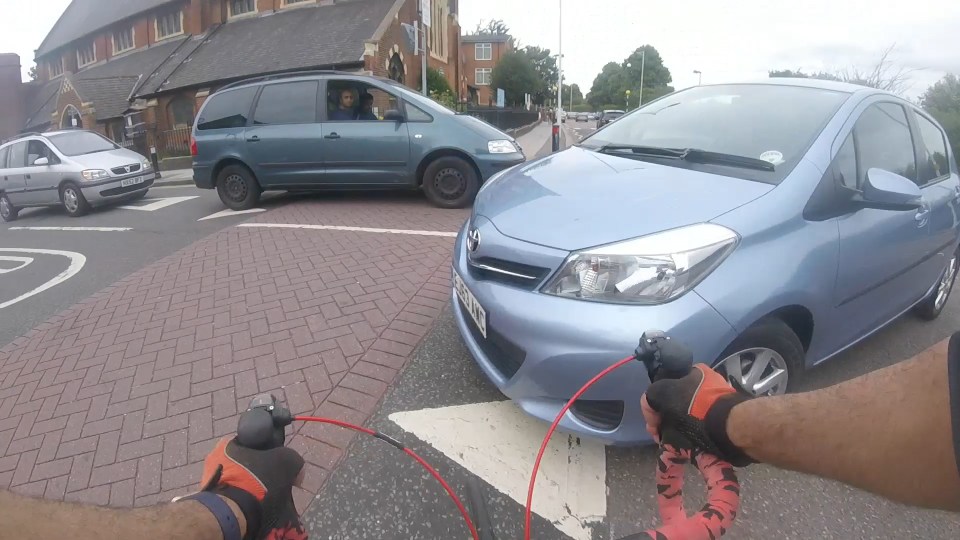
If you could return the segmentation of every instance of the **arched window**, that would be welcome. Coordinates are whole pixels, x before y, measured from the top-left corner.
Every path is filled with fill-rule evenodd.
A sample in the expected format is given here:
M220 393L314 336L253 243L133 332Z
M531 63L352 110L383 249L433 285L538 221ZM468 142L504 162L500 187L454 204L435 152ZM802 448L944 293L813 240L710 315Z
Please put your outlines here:
M194 101L186 97L181 96L174 99L169 103L167 108L171 124L173 128L193 126L194 116Z
M404 65L399 53L395 52L390 59L388 74L389 78L402 84L404 83L405 73Z
M63 129L78 128L83 128L82 119L79 111L72 105L67 105L62 113L60 127Z

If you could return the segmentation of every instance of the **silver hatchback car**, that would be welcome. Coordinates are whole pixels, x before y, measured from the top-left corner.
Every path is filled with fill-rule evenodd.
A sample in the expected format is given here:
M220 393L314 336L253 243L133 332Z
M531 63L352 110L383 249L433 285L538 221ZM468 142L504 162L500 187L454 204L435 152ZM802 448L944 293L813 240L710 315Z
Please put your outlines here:
M0 146L0 217L7 222L17 219L20 208L62 205L69 216L76 217L86 214L91 207L114 201L127 201L144 196L155 180L155 173L150 162L138 153L123 148L95 132L80 130L71 130L37 134L26 134Z

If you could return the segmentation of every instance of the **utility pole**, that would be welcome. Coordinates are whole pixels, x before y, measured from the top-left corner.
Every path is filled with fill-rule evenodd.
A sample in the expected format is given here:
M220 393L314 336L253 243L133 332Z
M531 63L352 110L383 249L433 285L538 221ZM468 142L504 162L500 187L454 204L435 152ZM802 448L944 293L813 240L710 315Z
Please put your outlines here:
M557 102L557 109L555 113L555 123L553 127L552 140L552 149L554 153L560 150L560 126L562 110L562 83L563 79L562 64L562 0L558 0L559 34L558 61L557 59L558 71Z
M644 80L645 58L645 54L646 44L642 51L641 72L640 89L639 93L638 108L643 105L643 96Z
M418 37L422 31L420 55L421 53L421 77L422 93L424 96L428 96L427 80L427 34L426 27L424 23L424 2L420 0L418 9L419 21L419 26Z

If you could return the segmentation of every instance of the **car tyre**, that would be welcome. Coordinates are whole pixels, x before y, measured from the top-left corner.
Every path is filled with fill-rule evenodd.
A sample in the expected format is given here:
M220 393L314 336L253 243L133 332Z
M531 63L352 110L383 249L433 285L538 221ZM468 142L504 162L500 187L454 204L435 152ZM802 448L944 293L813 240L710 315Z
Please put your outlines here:
M914 314L920 318L927 321L931 321L937 318L943 310L948 300L955 282L958 268L958 254L960 254L960 250L954 252L953 256L948 263L936 286L927 297L914 307Z
M752 395L781 395L801 378L805 355L803 346L795 332L780 319L770 317L759 321L747 329L730 344L719 357L714 368L728 379L739 390ZM758 389L759 383L770 384L766 387Z
M6 222L10 222L15 221L18 217L19 209L13 206L6 194L2 194L0 197L0 217Z
M80 217L85 215L89 212L91 208L88 202L85 198L82 191L78 185L69 181L60 188L60 199L66 213L71 217Z
M229 208L236 211L251 209L258 203L262 192L260 185L251 171L242 165L228 165L221 170L217 178L217 192L222 202Z
M437 159L428 165L424 173L422 185L427 198L435 205L442 208L462 208L472 203L479 188L478 176L471 164L458 157L449 156Z

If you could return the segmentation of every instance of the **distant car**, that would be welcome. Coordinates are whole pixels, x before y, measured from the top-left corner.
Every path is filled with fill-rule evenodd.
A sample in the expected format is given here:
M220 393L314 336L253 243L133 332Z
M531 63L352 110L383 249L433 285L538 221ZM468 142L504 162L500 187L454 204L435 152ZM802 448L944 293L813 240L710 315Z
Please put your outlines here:
M577 113L577 117L576 118L577 122L584 122L588 120L588 113L584 112L579 112L581 113Z
M614 121L624 115L624 111L620 110L604 110L600 115L597 122L597 129L598 129L609 123Z
M155 173L149 160L133 151L125 149L97 133L84 130L67 130L38 134L27 134L0 146L0 218L8 222L17 219L20 209L28 207L62 206L70 217L78 217L87 213L92 207L115 201L126 201L144 196L155 181Z
M453 314L465 344L486 376L523 411L549 422L587 380L634 350L644 328L657 327L692 349L695 360L713 366L753 395L779 395L795 387L807 369L826 361L911 309L922 319L935 319L947 304L957 271L960 229L960 177L946 132L931 116L912 103L890 93L848 84L804 79L770 79L761 83L695 86L650 103L568 149L506 171L486 183L454 245ZM593 387L562 417L561 429L619 444L649 442L638 398L648 386L648 372L636 361ZM897 329L905 340L918 330Z
M277 190L422 189L432 204L445 208L458 208L470 205L485 179L526 159L514 138L479 118L457 114L438 103L386 78L331 71L263 77L231 84L209 97L200 109L193 128L191 148L195 184L201 189L216 189L224 205L238 211L256 206L262 191Z

